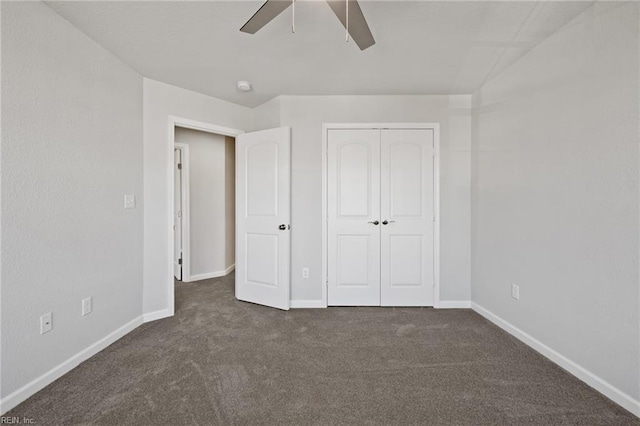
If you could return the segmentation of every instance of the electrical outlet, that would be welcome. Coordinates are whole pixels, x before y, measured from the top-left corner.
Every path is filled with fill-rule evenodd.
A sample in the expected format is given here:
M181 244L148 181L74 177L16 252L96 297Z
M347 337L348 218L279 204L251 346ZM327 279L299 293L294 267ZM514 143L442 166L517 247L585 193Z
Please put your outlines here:
M92 312L92 297L89 297L82 299L82 316L86 316Z
M309 269L308 267L304 267L303 269L302 267L302 277L305 278L309 278Z
M44 314L40 317L40 329L41 334L44 334L52 330L53 325L52 320L52 314L53 313L49 312Z
M511 295L513 299L519 300L519 285L513 284L512 283L511 290Z
M128 194L124 196L124 208L127 209L133 209L137 206L136 205L135 195L130 195Z

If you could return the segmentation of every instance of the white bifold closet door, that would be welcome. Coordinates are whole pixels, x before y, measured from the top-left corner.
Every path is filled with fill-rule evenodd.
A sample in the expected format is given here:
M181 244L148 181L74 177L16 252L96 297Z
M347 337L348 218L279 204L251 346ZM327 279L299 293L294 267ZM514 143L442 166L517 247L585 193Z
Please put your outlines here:
M433 306L434 269L434 161L433 129L363 129L359 130L328 130L328 304L346 306Z
M394 130L381 130L381 164L380 168L381 196L381 261L380 265L381 299L381 306L433 306L434 268L434 162L433 130L427 129L414 130L410 129Z
M328 305L367 306L380 306L380 300L380 162L380 130L328 130L328 267Z

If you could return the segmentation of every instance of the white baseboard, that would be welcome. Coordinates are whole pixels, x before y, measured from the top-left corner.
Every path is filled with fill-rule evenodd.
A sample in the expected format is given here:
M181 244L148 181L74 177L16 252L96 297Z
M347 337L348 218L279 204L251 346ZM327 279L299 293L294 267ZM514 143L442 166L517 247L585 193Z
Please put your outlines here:
M321 300L291 300L290 303L290 307L295 309L302 308L325 308L328 306Z
M220 271L216 271L209 273L194 275L190 276L188 281L183 282L191 282L203 280L225 276L232 272L235 268L235 264L234 264L224 270Z
M598 376L558 352L501 318L472 301L471 308L477 313L515 337L555 363L587 384L621 406L640 418L640 401L636 400Z
M145 323L165 318L170 317L174 315L174 313L173 309L166 308L168 309L166 309L155 311L148 313L143 314L143 322Z
M471 302L468 300L459 300L457 301L439 301L434 304L434 308L439 309L471 309Z
M321 300L290 300L290 308L327 308L327 305ZM471 309L471 302L463 300L461 301L441 301L437 303L434 307L438 309Z
M127 334L143 323L143 317L139 316L116 330L55 367L4 398L0 402L0 416L18 405L80 364Z

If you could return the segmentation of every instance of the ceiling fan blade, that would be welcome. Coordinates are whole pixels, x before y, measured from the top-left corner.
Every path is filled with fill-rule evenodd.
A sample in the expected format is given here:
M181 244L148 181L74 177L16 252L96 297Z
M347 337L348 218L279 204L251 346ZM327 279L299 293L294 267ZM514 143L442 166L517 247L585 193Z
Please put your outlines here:
M349 0L349 34L362 51L375 44L375 41L357 0ZM326 0L329 5L340 21L346 28L346 0Z
M254 34L286 9L292 4L291 0L267 0L260 8L243 26L240 31L247 33Z

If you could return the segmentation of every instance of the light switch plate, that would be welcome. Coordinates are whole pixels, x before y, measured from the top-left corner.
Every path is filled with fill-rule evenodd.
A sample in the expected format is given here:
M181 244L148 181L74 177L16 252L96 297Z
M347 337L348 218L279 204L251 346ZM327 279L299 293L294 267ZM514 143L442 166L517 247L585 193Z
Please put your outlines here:
M86 316L92 312L92 297L89 297L82 299L82 316Z

